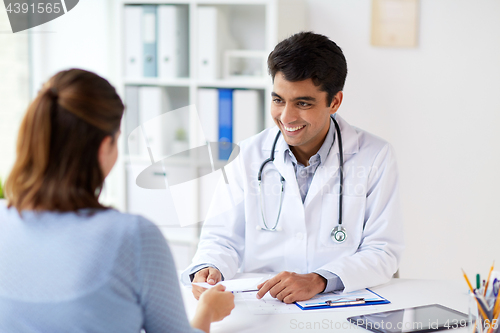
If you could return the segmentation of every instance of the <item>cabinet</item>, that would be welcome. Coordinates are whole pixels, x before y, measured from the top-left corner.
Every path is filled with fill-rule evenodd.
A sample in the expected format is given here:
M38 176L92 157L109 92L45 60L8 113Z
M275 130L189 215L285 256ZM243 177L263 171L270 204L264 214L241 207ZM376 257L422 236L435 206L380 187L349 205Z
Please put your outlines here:
M188 265L196 249L200 229L210 202L217 179L221 176L219 167L225 163L222 151L208 150L210 156L201 158L205 152L192 150L211 142L225 140L221 133L229 127L228 141L236 142L273 125L268 108L271 101L272 82L267 72L267 57L279 40L305 29L305 6L302 1L288 0L235 0L231 1L219 0L184 0L165 1L121 0L117 6L120 14L119 41L121 53L120 65L122 73L118 87L127 107L122 125L121 156L117 164L119 177L123 182L117 200L126 211L146 216L159 225L172 247L178 268L182 269ZM226 102L232 105L232 117L224 123L226 115L221 110L221 105Z

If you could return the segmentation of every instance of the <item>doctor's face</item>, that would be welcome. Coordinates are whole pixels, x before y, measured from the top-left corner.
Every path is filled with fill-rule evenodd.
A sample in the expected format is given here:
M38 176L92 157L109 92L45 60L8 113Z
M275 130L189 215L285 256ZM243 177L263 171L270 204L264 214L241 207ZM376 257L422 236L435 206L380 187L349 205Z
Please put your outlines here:
M275 122L281 131L284 138L287 143L292 149L307 155L311 156L317 153L323 142L329 129L330 119L330 115L335 113L338 109L342 101L343 94L340 92L335 95L330 105L327 105L327 93L321 90L313 83L312 79L294 82L287 81L282 73L278 72L275 76L272 97L271 114Z

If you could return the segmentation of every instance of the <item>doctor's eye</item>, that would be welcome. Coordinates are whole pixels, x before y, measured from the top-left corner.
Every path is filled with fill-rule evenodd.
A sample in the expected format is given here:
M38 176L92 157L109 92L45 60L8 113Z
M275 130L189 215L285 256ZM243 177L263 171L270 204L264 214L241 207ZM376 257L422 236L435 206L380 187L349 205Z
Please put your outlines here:
M312 105L310 103L302 102L298 102L298 104L297 102L298 106L303 107L308 107Z
M278 98L274 98L273 101L273 103L278 104L282 103L282 100Z

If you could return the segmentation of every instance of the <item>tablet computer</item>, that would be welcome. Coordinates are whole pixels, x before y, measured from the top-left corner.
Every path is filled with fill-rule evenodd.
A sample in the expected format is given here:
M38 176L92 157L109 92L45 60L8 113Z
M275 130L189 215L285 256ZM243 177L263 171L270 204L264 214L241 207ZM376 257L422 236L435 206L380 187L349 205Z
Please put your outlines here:
M402 333L417 332L422 333L465 327L469 324L469 319L468 315L438 304L422 306L384 312L361 315L347 318L350 322L373 332L382 333Z

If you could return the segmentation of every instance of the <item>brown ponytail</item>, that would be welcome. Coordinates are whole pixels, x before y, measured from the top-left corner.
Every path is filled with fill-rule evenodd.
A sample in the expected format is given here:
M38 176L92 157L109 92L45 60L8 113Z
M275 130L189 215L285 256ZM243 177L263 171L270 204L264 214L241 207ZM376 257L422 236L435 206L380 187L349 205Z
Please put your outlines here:
M16 160L12 170L5 184L5 192L9 208L13 206L19 211L26 209L58 211L74 211L84 208L105 208L98 201L104 178L98 162L98 149L103 139L109 135L114 136L119 129L124 107L122 101L108 81L91 72L77 69L58 72L44 85L38 95L30 105L22 121L18 135Z

